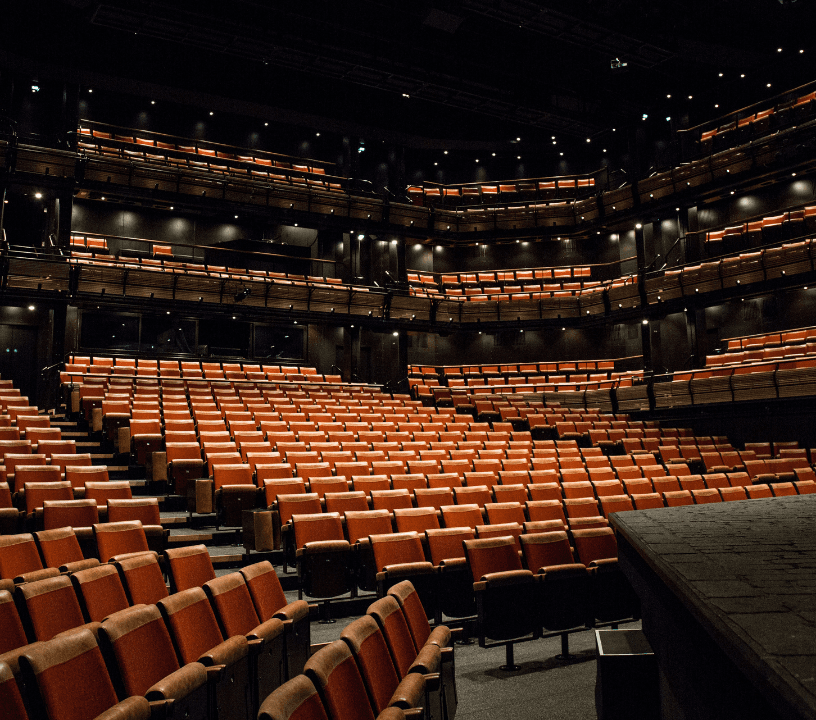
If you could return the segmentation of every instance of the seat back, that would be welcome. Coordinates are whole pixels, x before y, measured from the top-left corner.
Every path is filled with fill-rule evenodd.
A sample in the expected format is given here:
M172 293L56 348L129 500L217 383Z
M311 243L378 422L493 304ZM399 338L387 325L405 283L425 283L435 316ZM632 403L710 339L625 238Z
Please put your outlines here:
M70 577L87 622L98 621L100 622L110 615L130 606L117 569L111 564L105 564L75 572Z
M48 500L73 500L73 490L70 483L66 482L26 482L24 486L25 492L25 509L27 513L32 514L36 509L43 508L44 502Z
M304 493L300 494L282 494L277 496L278 510L281 524L284 525L289 522L294 514L315 514L321 512L320 498L317 493Z
M426 561L419 534L415 532L393 533L381 535L370 535L377 570L381 571L387 566L411 563L425 563Z
M414 508L396 509L394 513L397 530L399 532L406 532L410 531L423 532L432 529L439 529L439 521L436 510L431 507L423 507L419 508Z
M240 571L244 578L257 613L261 622L265 622L273 617L276 613L288 604L278 577L271 563L267 561L263 561L244 567Z
M417 591L410 581L406 580L392 586L388 591L388 595L394 597L399 603L404 614L416 648L421 649L428 640L431 634L431 630L427 615Z
M427 529L425 533L431 555L431 562L437 567L443 561L458 559L465 560L465 554L463 542L474 538L475 533L473 528L450 528L440 529Z
M144 525L160 525L161 523L158 499L154 497L148 498L122 499L108 499L107 503L108 515L108 522L139 521Z
M29 720L17 682L9 665L4 662L0 662L0 705L3 709L5 720Z
M165 551L171 591L175 593L193 587L202 587L207 582L216 577L210 556L206 546L202 545L187 546L189 547L169 549Z
M109 499L132 499L132 491L129 482L125 481L104 481L102 482L85 480L85 498L95 500L99 506L105 507Z
M21 663L29 669L34 678L44 718L69 718L73 720L97 717L117 704L117 695L93 633L89 630L84 629L49 642L31 646L21 658ZM143 697L136 701L149 713L149 706Z
M115 684L120 685L119 694L124 696L143 695L156 683L179 669L177 658L169 633L162 619L158 607L154 605L142 605L132 607L109 618L102 623L99 632L101 646L108 649L119 671L114 677Z
M211 606L203 589L196 587L168 596L157 603L158 607L167 627L179 658L182 664L193 662L210 650L220 644L224 639Z
M349 542L353 544L358 542L361 538L365 538L371 535L383 535L391 533L392 530L390 513L386 510L367 510L365 511L349 511L345 513L346 529Z
M514 539L510 537L500 537L496 538L467 540L464 541L465 554L471 573L474 582L479 582L483 576L493 573L518 570L523 570Z
M115 563L131 605L144 604L156 604L169 594L158 560L152 553L143 553L132 557L120 559Z
M31 642L36 640L45 641L64 631L83 625L85 621L76 595L68 576L64 575L26 583L16 588L17 602L27 634Z
M304 669L305 675L312 680L332 720L374 720L375 716L360 672L349 647L344 641L338 640L322 648L309 659Z
M270 694L261 704L258 715L258 720L329 720L319 694L312 681L305 675L297 675Z
M528 569L535 573L544 568L575 563L567 533L562 531L524 534L520 538L525 564Z
M32 534L26 533L24 534L0 536L0 579L7 579L11 580L26 573L44 569Z
M98 555L102 562L106 562L117 556L126 554L149 551L146 535L141 522L137 520L133 521L102 523L93 524L93 530L97 545Z
M386 640L395 667L400 678L405 677L417 655L415 645L406 620L398 602L394 597L387 595L369 606L367 613L375 619Z
M0 590L0 655L24 646L28 643L23 625L16 607L12 593L8 590Z
M605 559L617 559L617 545L614 532L611 528L595 528L591 529L576 530L572 532L576 553L580 562L588 567L594 560Z
M378 624L371 616L364 615L345 627L340 637L347 645L356 662L370 697L374 712L378 714L387 707L391 698L399 683L399 679L386 643Z
M99 512L95 501L90 499L82 499L78 500L47 500L43 502L43 526L45 530L52 530L67 527L71 528L80 527L89 528L99 522Z
M236 635L246 635L250 633L261 623L254 606L246 583L241 573L231 573L209 581L204 584L204 590L213 608L223 635L229 637Z
M345 541L340 515L336 513L315 513L317 514L296 515L292 517L294 529L295 546L299 549L303 548L307 543L340 540Z

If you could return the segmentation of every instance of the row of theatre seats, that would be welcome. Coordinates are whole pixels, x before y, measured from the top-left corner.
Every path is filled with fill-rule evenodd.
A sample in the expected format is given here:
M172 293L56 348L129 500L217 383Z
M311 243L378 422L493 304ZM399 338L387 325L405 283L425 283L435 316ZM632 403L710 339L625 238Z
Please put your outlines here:
M579 361L563 362L437 366L408 365L409 383L413 394L419 397L433 398L436 405L467 405L472 403L470 395L502 394L513 393L603 389L619 386L631 386L636 379L643 376L643 371L615 370L615 360L585 360ZM450 388L450 392L442 391L444 387Z
M816 328L807 327L788 331L740 337L728 339L725 352L713 355L706 356L706 367L731 365L770 360L777 360L787 357L796 357L816 353Z
M801 237L803 233L816 229L816 206L808 206L801 208L716 230L710 230L705 233L704 239L709 251L715 254L722 251L729 252L731 243L741 243L745 241L751 244L764 244Z
M475 295L486 294L492 295L503 294L508 295L522 292L541 291L567 291L572 292L594 285L588 279L591 275L591 267L555 267L518 270L502 270L485 272L436 274L407 272L407 280L410 288L429 294L439 294L447 296Z
M808 119L816 110L816 92L811 92L760 111L746 114L740 113L738 117L716 128L703 131L700 137L701 147L706 151L723 149L765 134L773 127L779 127L790 122L801 122Z
M82 264L101 267L137 268L142 270L231 280L240 282L265 281L280 285L297 285L307 287L331 287L348 289L350 285L343 283L341 279L264 270L230 267L186 260L182 261L175 260L171 246L152 245L153 257L130 257L125 255L113 256L108 253L107 239L73 235L71 239L71 254L68 260L74 264ZM355 291L365 292L370 288L355 285Z
M691 296L723 289L734 288L813 271L813 240L807 239L778 246L749 252L675 269L667 270L661 275L646 277L645 290L648 304L654 304L685 296Z
M596 182L594 177L587 178L572 178L508 181L495 184L478 183L469 185L443 186L432 184L407 187L407 194L412 203L419 205L434 205L457 206L461 204L480 205L490 203L504 203L519 200L533 200L572 199L578 197L586 197L594 193Z
M177 717L213 720L252 720L266 697L286 680L302 672L310 653L310 607L303 601L287 602L273 567L265 561L217 578L205 546L193 546L169 551L161 558L150 552L133 552L117 555L102 563L97 558L82 558L11 580L0 580L0 698L4 718L90 719ZM17 538L15 543L0 545L0 556L6 566L31 564L39 549L44 557L56 562L77 556L78 544L70 528L62 528L60 538L50 531ZM162 572L170 577L169 591Z
M100 356L71 356L60 374L61 383L78 386L103 381L87 376L102 375L127 376L122 385L131 385L133 376L144 377L184 378L190 380L267 381L274 382L341 383L340 375L320 375L314 367L296 366L264 365L253 363L158 360Z
M175 142L167 142L172 139L164 135L162 140L80 127L78 145L81 152L166 165L187 167L194 170L233 175L248 175L278 183L308 185L318 189L341 192L343 188L339 178L327 176L325 166L301 164L297 161L277 155L241 154L245 151L215 146L208 147L198 142L180 139Z
M533 278L480 281L476 281L477 274L441 275L439 282L433 276L408 273L409 291L411 295L464 302L499 302L588 296L609 290L637 284L637 277L633 275L612 279L591 281L587 279L572 280L569 272L586 271L591 269L575 267L521 271L500 271L496 273L478 273L478 275L519 275L534 274Z

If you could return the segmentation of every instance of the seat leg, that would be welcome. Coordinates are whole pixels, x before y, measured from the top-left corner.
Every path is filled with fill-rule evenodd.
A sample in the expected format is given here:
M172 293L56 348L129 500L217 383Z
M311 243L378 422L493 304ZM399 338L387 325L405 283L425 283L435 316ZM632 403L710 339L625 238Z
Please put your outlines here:
M333 624L336 622L331 616L330 601L325 599L322 605L322 617L319 621L320 624Z
M561 652L559 656L557 656L562 662L567 663L571 663L576 659L570 654L569 645L569 633L563 632L560 637L561 639Z
M505 644L506 656L506 664L500 667L501 670L509 672L514 672L519 670L522 668L514 663L514 644L510 642Z

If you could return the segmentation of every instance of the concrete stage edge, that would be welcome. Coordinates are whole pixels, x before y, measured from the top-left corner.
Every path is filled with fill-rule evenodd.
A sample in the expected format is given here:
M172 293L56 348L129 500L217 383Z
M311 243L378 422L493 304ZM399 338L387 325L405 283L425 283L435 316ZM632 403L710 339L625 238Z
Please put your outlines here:
M662 717L667 720L711 720L759 718L816 718L816 495L809 495L616 513L609 516L618 536L620 564L642 602L643 629L657 657L660 673Z

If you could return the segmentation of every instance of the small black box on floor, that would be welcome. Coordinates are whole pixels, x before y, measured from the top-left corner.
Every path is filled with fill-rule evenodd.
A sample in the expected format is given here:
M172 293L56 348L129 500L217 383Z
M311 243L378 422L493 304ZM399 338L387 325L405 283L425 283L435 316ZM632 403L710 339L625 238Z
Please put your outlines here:
M596 707L598 720L621 720L625 719L660 720L659 680L657 663L651 647L642 630L595 630L597 652Z

